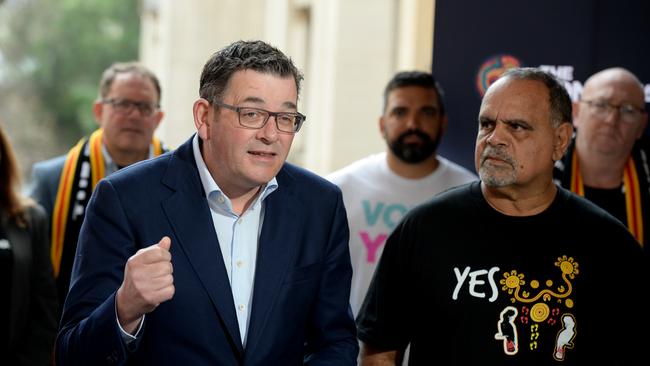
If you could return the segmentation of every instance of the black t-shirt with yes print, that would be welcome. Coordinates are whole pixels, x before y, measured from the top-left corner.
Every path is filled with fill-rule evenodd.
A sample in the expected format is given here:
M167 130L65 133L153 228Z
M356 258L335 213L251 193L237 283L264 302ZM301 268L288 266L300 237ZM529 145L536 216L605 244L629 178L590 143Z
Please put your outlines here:
M411 342L410 365L529 365L647 364L647 352L642 355L640 344L648 344L647 309L648 283L640 248L634 239L618 221L591 203L560 188L552 205L540 214L526 217L506 216L491 208L482 196L480 183L476 182L447 191L415 209L404 219L389 238L358 319L359 338L374 348L386 350L401 349Z

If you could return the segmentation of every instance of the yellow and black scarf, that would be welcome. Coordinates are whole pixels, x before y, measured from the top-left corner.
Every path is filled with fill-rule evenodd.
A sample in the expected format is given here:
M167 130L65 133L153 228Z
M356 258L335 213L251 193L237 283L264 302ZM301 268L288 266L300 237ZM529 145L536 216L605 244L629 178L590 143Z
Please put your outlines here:
M102 130L98 129L88 138L83 138L68 152L61 174L55 202L52 214L51 231L51 259L60 295L65 296L69 283L71 270L75 254L77 241L85 213L85 209L91 194L96 185L105 175L105 163L102 151ZM158 156L166 150L157 138L153 138L152 142L154 155Z
M650 170L648 166L648 156L646 151L637 143L624 168L623 183L623 189L625 198L626 218L623 222L642 247L648 242L648 230L650 230L650 184ZM581 174L574 139L562 161L556 164L554 175L562 186L581 196L585 197L585 191Z

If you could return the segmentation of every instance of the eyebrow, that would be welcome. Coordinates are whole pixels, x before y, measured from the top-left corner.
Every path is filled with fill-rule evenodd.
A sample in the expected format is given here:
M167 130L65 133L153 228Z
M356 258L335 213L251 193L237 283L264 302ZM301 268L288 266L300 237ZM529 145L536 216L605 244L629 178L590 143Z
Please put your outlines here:
M440 107L436 104L433 103L429 104L424 104L414 109L434 108L438 109ZM401 103L395 103L390 107L393 108L397 108L401 107L406 108L410 108L409 104L408 102L405 102Z
M519 125L527 129L533 129L533 126L528 121L520 119L511 119L507 120L502 120L503 123L510 125Z
M502 119L501 121L505 123L516 123L525 124L529 124L526 120L515 118L513 119Z
M264 104L265 102L262 98L256 97L247 97L240 102L244 103L246 102L250 103L259 104ZM297 110L297 107L295 103L288 101L286 101L281 105L287 108Z
M504 120L506 119L495 120L495 119L484 116L479 116L478 121L480 123L497 122L501 122L508 125L519 125L528 129L533 129L533 126L528 121L521 119L510 119Z

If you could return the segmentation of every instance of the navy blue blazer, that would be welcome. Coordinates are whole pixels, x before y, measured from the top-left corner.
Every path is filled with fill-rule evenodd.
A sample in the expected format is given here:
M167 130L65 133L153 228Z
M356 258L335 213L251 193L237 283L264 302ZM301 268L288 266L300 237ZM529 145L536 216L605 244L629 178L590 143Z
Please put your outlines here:
M349 307L351 268L348 245L349 231L340 189L325 180L303 169L285 163L276 178L280 187L265 199L265 215L259 242L252 303L246 347L242 347L232 294L207 202L194 159L190 139L175 151L125 168L101 181L96 188L90 201L80 235L70 288L65 304L56 349L58 365L138 364L145 365L355 365L358 349L355 324ZM115 315L115 294L122 281L125 262L138 250L156 243L165 235L170 236L175 295L145 316L144 325L137 340L125 347Z

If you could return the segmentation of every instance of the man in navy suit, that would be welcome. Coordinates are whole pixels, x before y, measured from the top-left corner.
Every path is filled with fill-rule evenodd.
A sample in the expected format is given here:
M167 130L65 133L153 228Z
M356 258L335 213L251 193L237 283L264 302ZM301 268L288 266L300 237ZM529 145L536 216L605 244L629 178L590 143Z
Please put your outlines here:
M320 177L285 162L294 136L306 118L296 111L301 75L288 57L261 41L238 41L215 53L205 65L200 82L200 98L194 103L193 112L197 133L174 152L124 169L100 182L91 199L81 231L71 282L57 341L56 356L59 365L141 364L151 365L355 365L358 350L355 327L349 305L351 270L348 246L348 227L340 190Z

